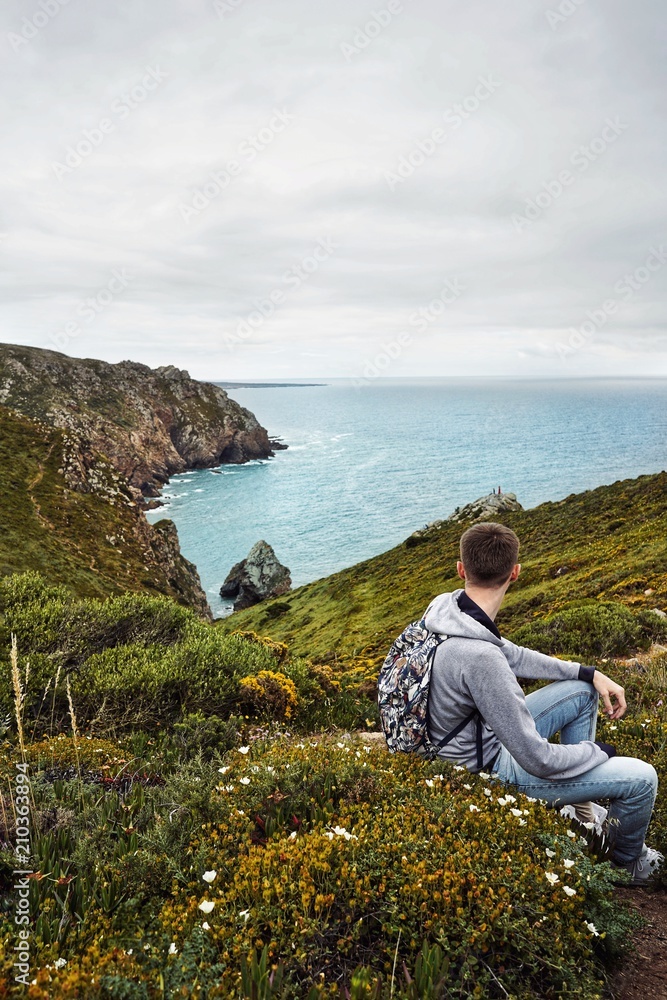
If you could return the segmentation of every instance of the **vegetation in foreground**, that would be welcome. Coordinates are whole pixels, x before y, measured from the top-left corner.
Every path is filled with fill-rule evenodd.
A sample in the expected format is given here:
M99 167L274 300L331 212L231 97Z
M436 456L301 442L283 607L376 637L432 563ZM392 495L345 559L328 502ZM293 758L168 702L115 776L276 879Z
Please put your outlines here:
M34 573L0 582L2 684L0 716L7 716L1 761L0 856L2 946L0 997L65 998L263 997L490 998L602 998L606 971L635 921L616 901L603 845L543 805L448 765L389 755L381 743L367 743L362 732L377 729L377 708L370 675L294 656L283 643L212 627L169 599L133 595L82 601L63 587L51 587ZM634 706L629 720L601 726L601 737L653 762L664 780L667 769L667 660L655 652L637 665L615 665ZM10 791L23 756L30 774L33 876L29 879L32 922L30 986L14 984L14 941L16 802ZM594 636L613 634L633 650L662 637L663 619L606 602L560 613L563 624L530 637L583 647ZM667 798L661 789L650 842L667 848ZM17 696L22 731L11 721ZM17 638L18 658L11 663L11 634Z

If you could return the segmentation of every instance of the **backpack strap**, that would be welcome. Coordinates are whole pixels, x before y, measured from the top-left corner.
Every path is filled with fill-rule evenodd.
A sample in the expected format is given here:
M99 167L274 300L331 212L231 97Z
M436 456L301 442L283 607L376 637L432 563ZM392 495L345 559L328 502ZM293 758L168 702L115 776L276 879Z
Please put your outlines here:
M440 748L444 746L462 732L462 731L471 721L476 720L476 750L478 770L482 770L484 765L483 758L482 728L483 720L479 711L476 708L467 716L446 736L436 743L436 747Z

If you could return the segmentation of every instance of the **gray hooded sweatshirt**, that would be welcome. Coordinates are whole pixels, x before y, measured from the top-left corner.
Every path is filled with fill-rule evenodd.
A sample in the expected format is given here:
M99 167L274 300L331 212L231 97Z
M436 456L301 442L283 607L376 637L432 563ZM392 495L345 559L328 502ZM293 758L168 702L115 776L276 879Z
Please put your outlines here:
M517 645L495 635L484 625L459 609L458 598L463 590L438 595L430 604L424 617L427 629L449 637L437 647L433 662L429 693L429 737L435 744L453 730L476 706L485 721L482 728L484 765L488 767L503 745L521 767L533 775L545 779L564 779L578 776L608 760L608 755L591 740L572 745L552 744L538 733L517 678L555 680L578 680L580 664L557 659ZM439 756L466 766L471 771L477 771L476 724L474 719L461 733L439 751Z

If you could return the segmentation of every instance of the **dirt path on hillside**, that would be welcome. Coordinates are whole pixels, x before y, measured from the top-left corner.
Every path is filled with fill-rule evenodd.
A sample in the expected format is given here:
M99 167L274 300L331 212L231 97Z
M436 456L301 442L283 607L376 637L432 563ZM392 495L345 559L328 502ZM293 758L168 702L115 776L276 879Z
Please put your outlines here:
M633 935L633 949L621 968L612 976L613 1000L667 1000L667 893L640 889L618 889L619 895L639 911L647 925Z

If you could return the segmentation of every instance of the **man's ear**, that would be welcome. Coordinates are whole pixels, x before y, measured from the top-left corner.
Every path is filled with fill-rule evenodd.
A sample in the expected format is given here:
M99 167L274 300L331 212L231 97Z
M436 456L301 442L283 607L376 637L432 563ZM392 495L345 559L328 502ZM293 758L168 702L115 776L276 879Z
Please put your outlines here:
M457 565L457 572L460 578L464 580L466 579L464 566L462 562L458 560Z
M519 577L521 569L521 564L515 564L509 579L509 582L514 582Z

